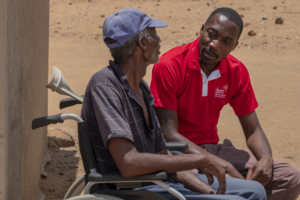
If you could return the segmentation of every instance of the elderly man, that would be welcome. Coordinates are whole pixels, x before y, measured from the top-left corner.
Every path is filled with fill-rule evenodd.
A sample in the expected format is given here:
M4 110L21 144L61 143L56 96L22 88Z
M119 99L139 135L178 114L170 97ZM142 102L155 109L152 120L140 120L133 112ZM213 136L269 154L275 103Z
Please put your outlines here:
M211 153L221 158L215 160L219 165L232 167L233 164L248 179L256 180L263 184L268 190L270 199L287 200L296 199L300 192L300 174L299 170L284 163L273 161L271 148L257 117L255 110L258 105L250 81L249 73L243 63L230 54L237 46L243 27L243 22L239 14L231 8L217 8L209 17L201 29L200 36L194 41L185 45L173 48L162 56L159 62L154 66L150 88L155 99L155 104L163 131L168 141L184 141L189 143L188 152L204 155ZM219 139L217 131L217 125L221 109L228 103L231 105L240 122L244 132L247 144L257 160L252 162L248 153L237 149L228 140L222 144L218 144Z
M152 96L146 84L142 79L146 72L147 65L158 62L160 51L160 40L155 28L167 26L167 23L149 18L145 13L135 9L123 9L106 18L103 27L103 40L110 50L113 59L109 65L95 74L90 80L86 90L82 113L83 118L88 124L90 128L99 133L97 138L93 140L97 157L99 171L103 173L119 173L126 178L161 171L175 173L175 183L169 183L181 192L189 199L266 199L265 192L260 183L253 181L247 181L231 177L226 174L240 178L239 173L233 168L217 165L211 155L186 154L173 156L166 150L158 119L154 110ZM166 198L172 198L157 186L151 185L139 189L153 191ZM199 169L206 175L196 173L194 169ZM209 187L208 182L214 183ZM216 177L214 181L212 176Z

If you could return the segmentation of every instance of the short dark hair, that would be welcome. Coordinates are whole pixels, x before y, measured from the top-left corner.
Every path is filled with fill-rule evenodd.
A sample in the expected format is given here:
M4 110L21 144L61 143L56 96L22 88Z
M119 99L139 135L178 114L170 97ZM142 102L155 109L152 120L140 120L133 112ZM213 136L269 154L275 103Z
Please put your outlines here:
M206 21L206 22L212 17L217 14L218 14L222 15L226 17L231 21L235 23L239 28L240 32L239 31L239 36L241 35L243 28L243 21L241 17L234 9L225 7L221 7L223 8L218 8L213 11L209 16Z

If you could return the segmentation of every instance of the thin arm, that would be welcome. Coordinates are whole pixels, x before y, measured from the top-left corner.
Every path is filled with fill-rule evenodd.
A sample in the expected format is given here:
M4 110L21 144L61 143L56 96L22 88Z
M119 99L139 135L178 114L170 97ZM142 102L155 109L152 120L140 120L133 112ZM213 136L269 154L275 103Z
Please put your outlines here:
M247 115L240 117L239 118L242 127L246 138L247 145L249 148L254 154L258 160L259 160L264 157L272 157L272 151L268 140L260 124L257 116L255 111Z

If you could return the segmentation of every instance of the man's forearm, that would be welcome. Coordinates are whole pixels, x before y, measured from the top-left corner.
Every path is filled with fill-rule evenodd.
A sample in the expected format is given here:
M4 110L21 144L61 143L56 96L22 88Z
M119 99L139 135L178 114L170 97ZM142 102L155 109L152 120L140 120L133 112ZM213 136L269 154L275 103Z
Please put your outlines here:
M272 151L269 143L265 135L265 134L261 128L259 128L252 134L247 139L247 145L249 148L254 154L257 159L258 160L259 160L263 157L269 156L267 157L272 157Z
M260 125L258 118L255 111L247 115L239 117L240 122L243 129L244 134L245 134L247 145L252 152L254 153L255 157L259 160L263 157L272 157L272 153L270 145L266 136L263 130Z
M179 171L194 169L206 167L206 156L201 156L194 154L185 154L173 156L174 155L161 154L141 153L132 151L134 152L128 152L126 156L125 162L119 164L121 171L122 175L126 177L130 177L152 173L160 171L164 171L172 173Z
M178 125L177 112L173 110L169 110L161 108L156 108L156 112L159 118L162 130L166 140L170 142L184 142L188 144L188 147L185 153L196 153L205 154L208 152L202 148L183 136L178 132Z

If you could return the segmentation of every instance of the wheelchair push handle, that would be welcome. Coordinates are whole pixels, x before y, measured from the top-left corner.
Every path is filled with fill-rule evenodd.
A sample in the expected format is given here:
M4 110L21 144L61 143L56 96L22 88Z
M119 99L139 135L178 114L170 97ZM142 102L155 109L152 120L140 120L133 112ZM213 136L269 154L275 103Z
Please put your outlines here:
M61 118L61 114L56 114L58 115L53 115L47 116L36 118L32 121L32 129L36 129L39 128L46 126L48 126L50 124L62 123L65 121Z
M70 119L79 122L83 122L82 118L75 114L69 113L67 114L60 114L52 115L36 118L32 121L32 129L35 129L50 125L51 124L62 123L65 121L63 120Z
M61 100L59 105L60 109L61 109L75 105L80 104L82 104L82 102L78 100L71 97L67 98L65 98Z

